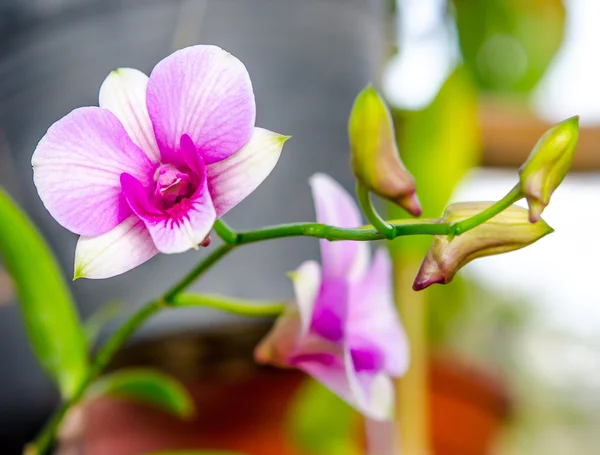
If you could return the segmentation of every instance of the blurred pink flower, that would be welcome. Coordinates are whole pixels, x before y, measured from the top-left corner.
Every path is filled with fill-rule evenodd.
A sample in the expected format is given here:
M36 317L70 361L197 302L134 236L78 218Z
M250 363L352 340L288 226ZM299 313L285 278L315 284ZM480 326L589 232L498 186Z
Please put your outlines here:
M393 417L394 393L391 377L401 376L408 367L408 349L406 337L395 309L393 300L390 261L384 249L379 249L370 265L369 244L362 242L321 240L322 268L314 261L305 262L292 274L297 302L280 318L271 332L256 349L255 356L259 362L301 369L325 385L369 418L377 420L389 420ZM332 178L318 173L311 180L318 221L326 224L347 227L361 226L360 214L352 198Z
M175 52L157 64L149 77L135 69L121 68L112 72L100 87L99 107L85 107L76 109L52 125L39 143L32 157L35 184L46 208L62 226L81 236L76 249L75 277L103 278L120 274L141 264L158 253L177 253L198 247L207 237L215 221L251 193L268 175L278 161L286 137L255 127L255 102L251 82L245 66L234 56L215 46L193 46Z

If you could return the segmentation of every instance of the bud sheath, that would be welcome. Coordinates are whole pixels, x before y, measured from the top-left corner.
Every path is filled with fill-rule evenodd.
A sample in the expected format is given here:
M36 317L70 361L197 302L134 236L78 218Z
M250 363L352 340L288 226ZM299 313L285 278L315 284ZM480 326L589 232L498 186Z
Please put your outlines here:
M521 190L528 202L531 223L536 222L549 202L552 194L561 183L573 162L574 154L578 138L578 125L579 117L575 116L564 121L548 130L537 142L527 160L521 168L519 173Z
M503 253L519 249L531 244L554 231L545 221L541 219L535 223L530 223L527 209L513 205L484 223L460 235L452 237L441 235L434 236L432 245L428 251L415 280L413 286L413 290L422 290L435 283L448 284L463 266L477 258ZM442 221L451 224L471 217L481 212L493 204L492 202L472 202L453 204L447 208Z
M419 216L421 212L420 204L415 193L415 181L400 159L396 143L393 123L389 110L375 89L369 85L357 96L350 116L348 129L351 149L351 164L354 174L359 181L372 192L399 205L415 216Z

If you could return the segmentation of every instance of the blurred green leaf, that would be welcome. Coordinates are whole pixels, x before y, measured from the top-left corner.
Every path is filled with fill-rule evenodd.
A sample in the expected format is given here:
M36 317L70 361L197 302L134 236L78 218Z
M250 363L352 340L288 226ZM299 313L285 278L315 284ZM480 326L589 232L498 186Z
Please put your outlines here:
M85 338L75 310L75 306L68 288L51 250L33 224L11 199L4 190L0 188L0 251L7 269L14 281L30 343L39 362L57 383L64 397L70 397L88 371L88 362Z
M432 286L427 289L427 297L429 305L427 315L428 319L427 324L428 334L430 342L435 346L446 345L449 339L453 335L452 331L455 326L460 320L462 315L467 309L467 288L470 283L466 282L462 275L458 274L451 283L443 286Z
M175 379L165 374L153 370L141 369L130 369L118 371L102 377L93 383L88 392L86 399L92 399L102 396L109 396L152 405L164 411L184 419L193 418L194 410L194 404L186 389Z
M565 10L561 0L452 0L454 7L461 51L465 64L475 77L479 86L484 90L505 93L527 93L533 89L545 72L562 42L564 32Z
M302 452L306 451L312 455L357 455L361 453L356 443L355 430L360 415L335 394L315 380L308 379L301 388L289 412L288 428L292 440Z
M417 181L417 193L423 205L423 217L437 217L441 215L458 183L470 169L477 165L481 153L480 130L477 114L477 93L468 73L464 68L457 68L448 78L431 104L423 110L406 112L397 110L393 112L396 129L399 150L405 164ZM392 242L393 251L402 254L412 253L421 256L428 247L431 239L426 236L416 238L399 238ZM406 213L395 205L389 204L390 219L406 217Z
M105 326L119 317L122 312L123 306L121 302L111 301L102 306L89 317L83 324L83 328L89 349L91 349L96 342L100 333Z
M417 193L423 205L423 217L439 217L447 205L455 188L468 171L478 164L481 150L477 89L468 71L459 66L447 79L432 103L423 110L406 112L395 110L394 115L399 149L403 160L417 181ZM455 319L463 310L465 303L462 297L464 289L458 276L456 283L449 286L430 287L417 298L409 287L396 289L396 296L407 327L410 323L409 314L414 315L407 307L418 305L429 309L426 313L428 336L434 343L443 343ZM407 274L414 274L431 243L430 236L398 238L390 244L396 270L405 269ZM391 218L407 217L406 212L389 203Z

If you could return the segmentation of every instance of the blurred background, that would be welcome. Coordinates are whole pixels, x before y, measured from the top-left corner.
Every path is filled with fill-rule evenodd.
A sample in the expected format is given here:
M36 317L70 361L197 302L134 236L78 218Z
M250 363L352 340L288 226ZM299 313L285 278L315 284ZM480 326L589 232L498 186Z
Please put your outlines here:
M149 73L155 64L175 49L198 43L217 44L241 59L248 67L255 90L259 125L292 136L276 170L258 190L225 218L234 228L249 229L263 225L315 219L307 180L316 170L330 174L352 191L345 124L355 95L372 80L393 107L401 156L417 181L426 216L439 216L450 200L498 200L518 181L516 172L543 131L553 123L580 114L581 134L573 170L555 195L544 217L557 232L527 249L470 263L452 284L415 294L409 287L430 240L426 238L396 240L393 245L398 303L412 342L413 369L399 385L400 427L407 455L529 455L596 454L600 439L600 289L596 284L596 256L600 251L593 229L600 220L596 207L600 201L600 53L600 4L595 0L80 0L0 0L0 183L26 210L52 245L67 277L71 276L76 237L59 226L43 208L32 182L30 155L49 125L76 107L97 104L98 88L111 69L126 65ZM116 402L98 402L88 412L85 426L62 453L128 455L161 448L196 448L243 450L252 455L350 455L360 453L359 418L325 389L295 373L255 367L250 356L254 345L267 330L271 321L248 321L208 311L182 309L154 318L111 366L149 365L174 374L188 385L201 411L196 421L184 425L150 410ZM59 398L31 355L8 276L0 269L0 453L18 454L48 416ZM228 256L193 289L259 299L288 299L293 294L284 271L295 269L305 259L318 257L318 243L309 239L287 239L245 247ZM124 315L163 291L207 253L202 251L173 256L159 256L130 273L105 281L78 280L71 286L85 320L108 302L119 302ZM172 434L168 446L154 426ZM103 336L115 329L117 321L103 329ZM404 216L389 206L390 217Z

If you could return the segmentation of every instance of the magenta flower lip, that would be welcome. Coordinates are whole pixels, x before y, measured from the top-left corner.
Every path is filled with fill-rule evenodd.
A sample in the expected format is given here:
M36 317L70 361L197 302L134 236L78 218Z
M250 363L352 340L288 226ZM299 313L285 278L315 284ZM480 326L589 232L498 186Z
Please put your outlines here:
M393 415L394 391L391 378L400 376L407 370L409 354L406 337L394 306L391 276L391 265L387 252L383 249L378 250L371 262L368 243L362 242L320 240L322 267L314 261L306 261L292 275L297 302L281 317L272 331L257 348L255 353L256 361L301 369L328 387L369 418L388 421ZM351 197L332 178L318 173L311 180L318 221L325 224L354 228L362 224L359 211Z
M203 245L215 222L258 187L277 163L286 137L254 126L256 114L254 96L250 78L242 62L218 47L198 45L179 50L158 63L149 77L135 69L121 68L112 72L100 87L99 107L85 107L76 109L52 125L37 146L32 158L34 181L45 207L62 226L81 236L76 249L75 277L102 278L117 275L138 266L158 253L178 253Z

